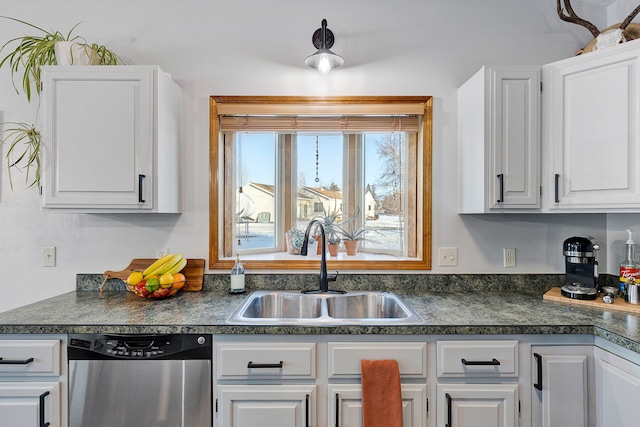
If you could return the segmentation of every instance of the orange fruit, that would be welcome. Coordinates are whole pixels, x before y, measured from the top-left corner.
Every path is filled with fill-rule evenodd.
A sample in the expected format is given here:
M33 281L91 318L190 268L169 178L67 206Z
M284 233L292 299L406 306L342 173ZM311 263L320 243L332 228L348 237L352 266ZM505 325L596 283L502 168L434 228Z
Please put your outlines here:
M186 277L181 273L177 273L173 275L173 280L172 289L180 290L185 284L186 282Z

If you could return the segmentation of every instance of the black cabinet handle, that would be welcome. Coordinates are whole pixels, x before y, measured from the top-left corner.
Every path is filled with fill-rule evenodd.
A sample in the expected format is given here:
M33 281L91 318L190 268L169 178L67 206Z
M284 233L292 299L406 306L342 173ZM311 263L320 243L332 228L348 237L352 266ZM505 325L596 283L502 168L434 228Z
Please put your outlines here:
M253 368L257 369L266 368L282 368L283 366L283 360L278 363L268 363L262 364L254 363L251 361L249 361L247 367L248 368Z
M339 394L336 393L335 398L335 413L336 411L335 420L335 427L339 427L339 413L340 403Z
M30 363L34 361L33 357L30 358L22 360L5 360L1 358L0 359L0 364L3 365L25 365Z
M306 398L306 406L305 411L306 427L310 427L309 418L309 412L310 414L309 405L309 396L307 393Z
M139 184L138 182L139 188L139 198L138 202L141 203L145 203L145 201L143 198L143 180L146 176L143 174L139 174Z
M559 182L560 174L555 174L555 186L554 184L555 190L555 202L558 203L559 203Z
M503 203L504 201L504 175L505 174L501 173L497 175L497 177L499 181L499 197L497 201L497 203Z
M543 388L542 383L542 357L539 353L534 353L533 355L536 360L537 368L537 383L533 384L534 388L540 391L542 391Z
M469 361L463 358L461 361L465 366L498 366L501 364L500 361L494 358L490 361Z
M45 413L45 397L49 395L51 393L48 391L44 391L39 397L39 415L38 426L41 427L47 427L51 424L48 422L44 423Z
M452 425L452 399L449 393L445 393L447 408L447 421L445 425L445 427L451 427Z

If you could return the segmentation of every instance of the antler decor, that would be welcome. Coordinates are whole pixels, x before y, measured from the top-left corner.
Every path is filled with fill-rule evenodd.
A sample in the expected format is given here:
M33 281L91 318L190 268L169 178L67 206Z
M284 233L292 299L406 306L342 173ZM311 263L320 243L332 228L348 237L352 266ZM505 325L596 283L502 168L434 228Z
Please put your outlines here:
M577 16L570 3L570 0L563 0L561 6L561 0L557 0L557 13L561 20L583 26L595 37L582 49L575 53L578 55L613 45L640 38L640 24L632 24L631 22L640 12L640 5L636 7L626 19L622 22L611 26L600 32L595 25Z

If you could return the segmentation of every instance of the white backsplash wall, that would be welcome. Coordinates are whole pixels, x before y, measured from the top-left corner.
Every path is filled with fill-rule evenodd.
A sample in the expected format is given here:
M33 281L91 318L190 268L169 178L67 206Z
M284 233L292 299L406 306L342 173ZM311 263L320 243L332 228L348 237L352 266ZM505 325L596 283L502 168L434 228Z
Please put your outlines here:
M433 273L554 273L563 272L562 240L576 234L590 234L606 243L608 229L626 228L628 222L640 223L640 215L619 222L604 215L536 215L458 216L457 211L457 87L484 64L543 64L568 57L588 42L591 36L584 28L561 21L556 14L556 0L443 1L439 0L326 0L319 9L301 0L258 1L146 0L126 1L66 0L62 2L26 0L3 3L1 14L28 21L43 28L66 32L79 21L75 34L106 45L134 64L157 64L172 75L184 90L183 209L182 215L94 215L41 212L38 192L24 187L18 174L14 178L15 191L10 190L5 166L0 177L0 312L75 289L75 273L98 273L125 268L132 258L154 257L156 248L167 247L188 257L208 258L208 97L212 95L296 95L301 96L434 95L433 194L433 255L440 247L459 247L459 267L438 267L434 258ZM345 66L325 76L305 67L303 59L314 51L310 38L324 17L337 38L333 50L345 57ZM24 96L15 94L8 67L0 69L0 109L6 121L35 121L37 100L28 105ZM601 27L612 19L610 1L572 1L577 13ZM0 19L0 44L33 30L14 22ZM42 246L57 246L57 267L42 267ZM517 268L505 269L502 265L502 247L517 248ZM635 7L634 0L619 0L615 12L625 16ZM609 273L615 263L609 258Z

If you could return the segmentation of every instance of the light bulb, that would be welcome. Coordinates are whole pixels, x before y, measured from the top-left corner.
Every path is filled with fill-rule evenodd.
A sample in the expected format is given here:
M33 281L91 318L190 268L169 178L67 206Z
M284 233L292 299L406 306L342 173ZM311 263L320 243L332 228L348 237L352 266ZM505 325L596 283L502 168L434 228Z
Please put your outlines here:
M320 54L320 59L318 63L318 70L320 74L324 75L328 74L331 69L331 63L330 65L329 55L325 53Z

